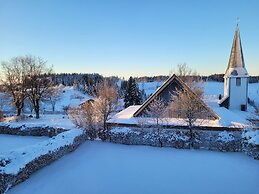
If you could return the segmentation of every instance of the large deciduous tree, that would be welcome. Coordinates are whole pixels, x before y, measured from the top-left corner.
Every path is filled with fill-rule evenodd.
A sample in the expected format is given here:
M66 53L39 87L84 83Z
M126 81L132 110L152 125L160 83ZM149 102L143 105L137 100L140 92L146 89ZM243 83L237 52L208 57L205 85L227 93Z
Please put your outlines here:
M13 101L13 105L15 106L17 114L17 116L21 116L22 110L24 106L24 102L27 96L26 95L25 78L27 73L24 68L22 62L21 57L15 57L9 60L10 61L2 62L1 64L4 80L2 80L3 83L6 89L12 96Z
M46 61L39 57L29 56L24 56L26 57L22 57L22 64L26 71L27 72L25 80L25 85L27 89L26 92L34 107L35 115L36 113L36 118L40 118L40 101L48 95L51 95L50 90L51 85L52 87L52 81L50 77L47 76L52 72L52 67L48 67Z
M52 68L47 66L46 61L39 57L29 55L18 57L13 58L8 62L2 62L2 66L4 77L5 77L4 84L9 92L11 93L13 98L13 102L17 110L17 116L21 115L21 112L24 106L24 102L26 98L30 99L33 105L36 116L36 118L39 118L40 106L40 102L46 95L50 94L49 89L52 84L52 80L47 76L52 72Z

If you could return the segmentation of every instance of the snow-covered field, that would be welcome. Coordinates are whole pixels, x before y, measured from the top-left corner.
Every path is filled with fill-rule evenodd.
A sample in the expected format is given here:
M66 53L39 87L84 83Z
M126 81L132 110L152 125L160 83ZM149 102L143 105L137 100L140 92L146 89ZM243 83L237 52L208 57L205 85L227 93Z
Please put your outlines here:
M40 142L45 140L49 139L48 137L44 137L28 136L22 136L10 135L0 134L0 155L1 153L1 152L5 152L17 149L23 147L29 146Z
M52 164L40 170L31 176L31 178L11 189L8 194L68 194L74 193L79 194L83 194L87 193L92 194L141 194L145 193L152 194L173 194L171 193L184 194L194 193L203 194L255 194L259 193L258 189L259 177L259 162L241 153L227 153L196 150L178 150L170 148L159 148L140 146L131 146L97 142L86 142L74 152L65 156Z
M43 126L58 127L62 127L66 129L70 129L75 127L71 120L69 120L68 116L63 114L42 114L41 116L40 114L40 119L32 118L27 118L20 120L13 120L13 116L12 118L5 119L9 121L5 123L15 127L15 126L19 126L24 125L29 127L38 126ZM15 116L14 118L16 118Z
M63 86L61 85L56 87L56 89L59 95L55 99L56 104L55 105L55 112L64 112L64 107L71 106L77 106L86 100L93 98L90 95L82 93L82 92L75 89L71 86ZM0 92L0 106L0 110L2 110L8 113L12 113L15 114L15 109L12 105L12 98L9 96L5 94ZM45 101L41 103L41 113L52 113L52 107L51 102L47 99L45 99ZM25 113L26 113L30 114L31 112L30 107L27 102L24 109ZM6 97L2 98L1 97L5 96Z

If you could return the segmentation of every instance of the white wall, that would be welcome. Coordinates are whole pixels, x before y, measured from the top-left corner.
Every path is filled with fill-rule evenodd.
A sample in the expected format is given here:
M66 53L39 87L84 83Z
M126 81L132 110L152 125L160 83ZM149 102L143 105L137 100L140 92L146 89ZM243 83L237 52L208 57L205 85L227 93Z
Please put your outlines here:
M229 87L230 104L229 109L234 109L241 110L241 105L243 105L243 104L247 106L247 92L248 82L248 78L245 77L241 78L241 84L240 86L236 86L236 77L230 77L229 80Z
M229 96L229 78L224 78L224 97L227 96Z

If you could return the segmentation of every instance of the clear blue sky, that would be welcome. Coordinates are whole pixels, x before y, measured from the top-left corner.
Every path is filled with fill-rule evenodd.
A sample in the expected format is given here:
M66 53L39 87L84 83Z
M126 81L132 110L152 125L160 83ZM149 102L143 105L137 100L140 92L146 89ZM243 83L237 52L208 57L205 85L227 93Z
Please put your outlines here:
M0 61L7 60L14 56L29 54L40 56L47 60L49 65L53 64L55 72L76 72L85 73L96 72L104 75L133 76L168 74L170 70L175 70L177 65L184 62L199 73L205 75L216 73L224 73L227 66L235 30L236 18L240 18L240 30L246 67L251 75L259 75L259 0L253 0L180 0L176 1L170 0L61 0L0 0Z

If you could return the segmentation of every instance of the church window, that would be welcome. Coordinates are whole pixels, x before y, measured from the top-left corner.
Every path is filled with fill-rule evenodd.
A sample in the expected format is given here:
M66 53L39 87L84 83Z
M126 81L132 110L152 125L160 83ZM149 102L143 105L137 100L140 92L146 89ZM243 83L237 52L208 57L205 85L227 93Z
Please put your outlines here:
M236 86L241 86L241 78L236 78Z

